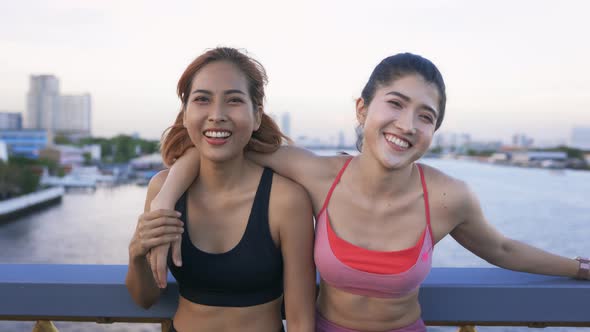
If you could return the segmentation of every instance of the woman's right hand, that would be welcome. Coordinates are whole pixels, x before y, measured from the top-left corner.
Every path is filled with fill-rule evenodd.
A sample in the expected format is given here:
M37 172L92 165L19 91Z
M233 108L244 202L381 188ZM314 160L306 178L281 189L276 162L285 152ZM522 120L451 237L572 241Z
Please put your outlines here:
M181 214L176 211L172 210L159 209L154 211L146 212L140 215L137 225L136 230L129 247L130 255L131 259L145 259L151 249L163 245L167 245L179 239L184 230L183 223L179 218Z

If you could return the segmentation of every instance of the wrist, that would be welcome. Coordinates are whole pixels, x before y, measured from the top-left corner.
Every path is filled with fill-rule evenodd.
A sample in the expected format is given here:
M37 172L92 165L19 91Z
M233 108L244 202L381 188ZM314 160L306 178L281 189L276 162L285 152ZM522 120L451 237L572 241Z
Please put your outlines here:
M576 257L575 260L578 261L579 265L577 274L575 278L581 280L590 280L590 259L581 257Z
M147 252L144 252L137 247L137 246L132 244L129 248L129 257L131 262L141 262L145 260L147 260Z

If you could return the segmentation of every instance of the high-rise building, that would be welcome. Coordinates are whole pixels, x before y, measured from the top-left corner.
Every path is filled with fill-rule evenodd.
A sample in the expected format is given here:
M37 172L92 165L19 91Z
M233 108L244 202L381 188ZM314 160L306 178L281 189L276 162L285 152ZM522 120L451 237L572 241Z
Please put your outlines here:
M25 128L32 129L42 129L47 130L48 140L51 145L53 138L56 134L60 134L80 136L89 136L91 133L91 98L89 94L77 95L60 95L59 86L59 80L54 75L31 75L29 91L27 95L27 106Z
M90 135L91 131L91 99L90 94L84 94L82 95L64 95L60 96L60 105L59 110L55 119L55 124L54 128L56 132L67 134L73 134Z
M290 136L291 132L290 113L286 112L282 114L281 128L283 133L287 136Z
M590 127L574 127L572 130L571 143L572 147L585 150L590 150Z
M0 112L0 130L18 130L22 129L22 114L19 112Z
M25 127L31 129L45 129L49 130L54 128L54 118L56 117L59 107L59 81L54 75L31 75L29 91L27 95L27 107L26 112Z
M533 146L534 140L524 134L521 134L517 133L512 136L512 144L514 147L529 148Z

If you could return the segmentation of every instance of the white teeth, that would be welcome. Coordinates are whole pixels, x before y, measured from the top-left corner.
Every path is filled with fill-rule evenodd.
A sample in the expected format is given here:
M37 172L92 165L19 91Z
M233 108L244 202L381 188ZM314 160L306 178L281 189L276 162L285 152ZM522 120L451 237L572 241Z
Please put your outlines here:
M404 140L402 140L392 135L385 135L386 140L402 148L407 148L409 147L409 143Z
M231 132L225 131L205 131L204 135L210 138L226 138L230 136L231 136Z

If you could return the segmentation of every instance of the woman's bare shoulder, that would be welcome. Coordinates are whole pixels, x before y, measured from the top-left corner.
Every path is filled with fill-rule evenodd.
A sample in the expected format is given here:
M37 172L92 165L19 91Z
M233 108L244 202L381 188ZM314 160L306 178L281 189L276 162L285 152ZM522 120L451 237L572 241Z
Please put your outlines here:
M282 208L289 208L310 200L308 194L304 187L296 182L274 172L273 179L273 183L271 197L272 202L276 204L277 207Z
M451 208L451 210L462 209L471 201L472 192L466 182L462 180L449 175L434 167L424 164L420 164L423 170L427 188L430 196L433 199L440 199L446 208Z

